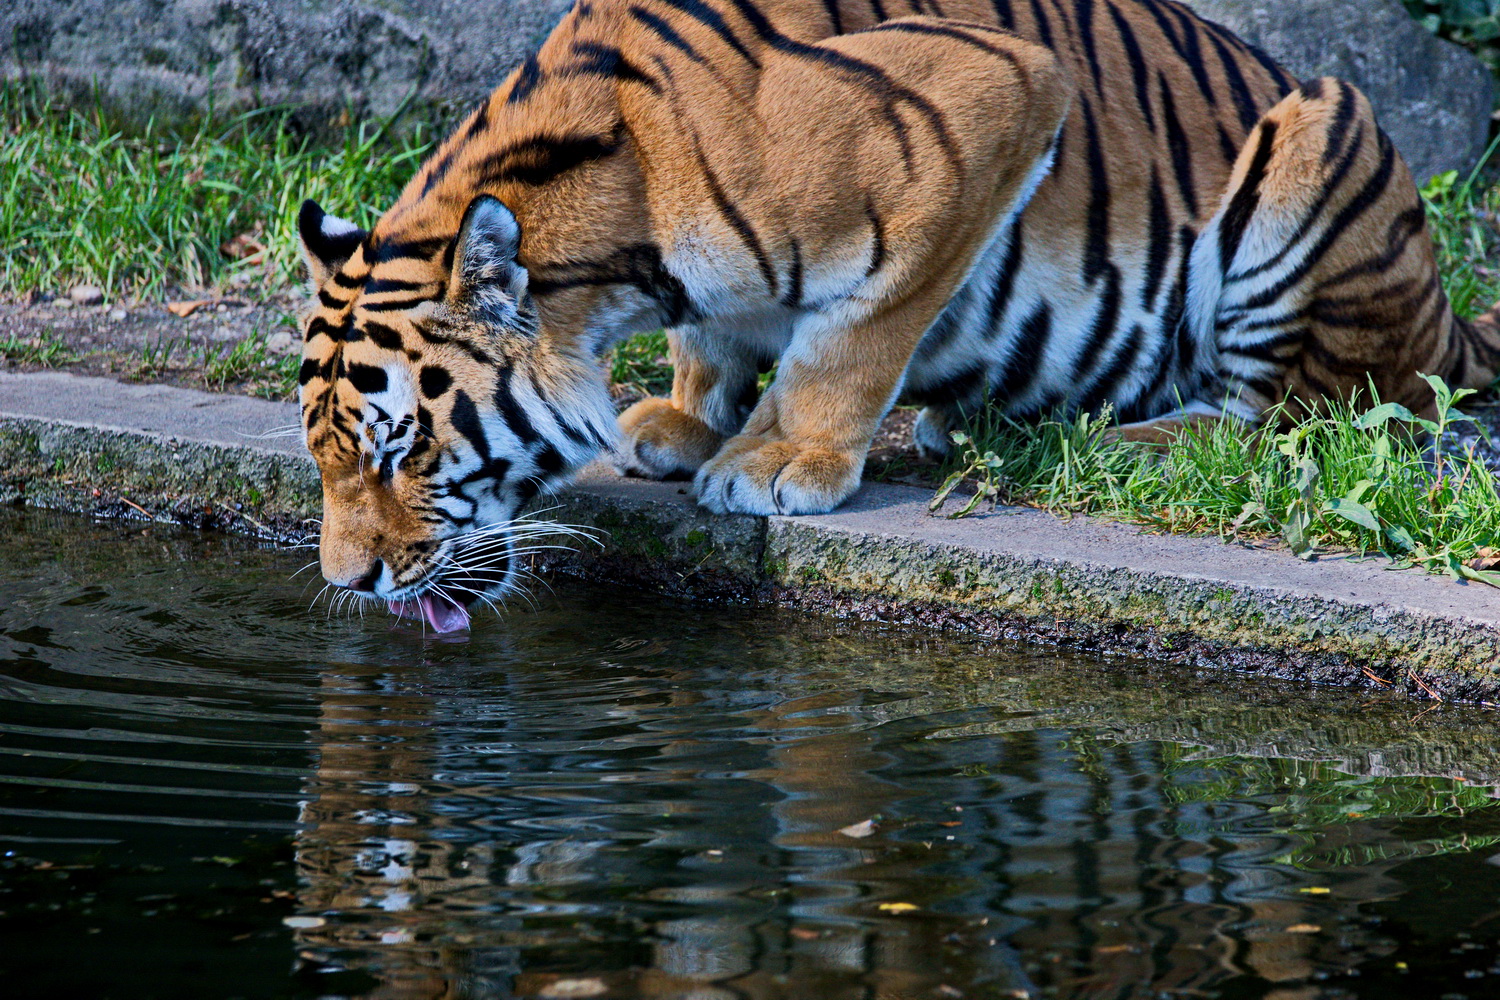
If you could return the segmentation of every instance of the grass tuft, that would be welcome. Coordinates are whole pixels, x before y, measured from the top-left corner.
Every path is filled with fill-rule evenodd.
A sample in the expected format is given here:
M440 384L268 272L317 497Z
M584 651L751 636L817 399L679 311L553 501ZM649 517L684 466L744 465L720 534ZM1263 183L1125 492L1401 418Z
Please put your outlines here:
M303 198L317 198L330 212L366 223L383 212L433 145L420 128L403 137L392 136L388 122L351 125L340 144L320 148L290 129L287 109L262 109L223 120L208 115L191 135L171 135L149 125L142 134L128 136L107 127L103 115L53 106L33 81L0 82L0 293L16 294L34 289L60 291L82 281L101 286L110 297L154 295L172 286L207 287L236 275L279 290L298 278L295 214ZM263 253L245 253L243 243L251 238L266 245Z
M1305 559L1329 550L1385 555L1398 561L1500 586L1500 573L1471 569L1466 562L1500 536L1500 499L1494 477L1470 445L1462 450L1429 447L1430 440L1449 442L1472 423L1456 407L1471 391L1452 392L1439 379L1428 377L1437 395L1437 420L1423 421L1395 403L1333 404L1325 415L1306 418L1280 433L1269 431L1246 436L1243 427L1227 420L1186 429L1163 449L1112 440L1110 415L1063 417L1025 424L985 410L955 439L958 444L949 477L932 502L938 511L969 482L975 489L948 517L964 516L986 501L1036 506L1061 514L1107 515L1171 533L1215 533L1227 539L1279 538Z
M26 338L6 337L0 339L0 356L20 364L36 365L49 368L69 363L74 359L73 353L52 332L45 332L37 336Z

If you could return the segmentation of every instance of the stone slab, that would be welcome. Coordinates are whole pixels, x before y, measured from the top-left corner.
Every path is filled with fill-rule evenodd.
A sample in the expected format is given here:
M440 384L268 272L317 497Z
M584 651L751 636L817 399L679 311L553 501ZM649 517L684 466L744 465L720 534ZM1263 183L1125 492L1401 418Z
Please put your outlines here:
M1225 544L1214 538L1151 535L1121 524L1089 519L1062 520L1040 511L1007 507L956 521L928 514L926 490L870 483L834 514L803 517L715 517L700 510L683 484L631 481L591 467L565 493L538 501L546 517L595 528L600 541L548 562L548 569L695 596L749 598L869 618L971 630L1027 640L1329 682L1405 690L1459 700L1500 703L1500 590L1410 571L1392 572L1385 560L1338 557L1302 562L1281 551ZM123 516L144 516L286 537L304 534L320 503L316 470L295 436L273 436L297 419L291 404L56 373L0 374L0 500Z

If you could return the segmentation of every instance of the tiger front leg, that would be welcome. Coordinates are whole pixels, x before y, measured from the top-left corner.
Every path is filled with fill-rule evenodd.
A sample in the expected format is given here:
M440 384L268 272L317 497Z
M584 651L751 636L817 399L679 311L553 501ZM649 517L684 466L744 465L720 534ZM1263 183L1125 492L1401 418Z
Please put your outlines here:
M812 514L831 511L857 490L868 449L880 421L893 405L915 345L942 305L940 296L932 293L892 306L872 318L851 322L846 315L852 304L806 317L797 323L790 346L782 357L776 379L750 415L742 432L726 441L721 450L697 472L695 487L700 504L715 513Z
M652 479L688 479L718 451L725 439L740 429L756 400L758 374L752 358L733 351L733 346L710 331L687 328L667 332L674 382L670 398L652 397L637 401L618 417L621 436L612 457L618 473Z

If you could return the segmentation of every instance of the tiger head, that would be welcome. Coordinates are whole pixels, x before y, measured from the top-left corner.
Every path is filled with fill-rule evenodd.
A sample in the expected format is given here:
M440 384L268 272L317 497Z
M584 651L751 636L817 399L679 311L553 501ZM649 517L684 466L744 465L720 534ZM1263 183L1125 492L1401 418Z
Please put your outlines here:
M414 240L367 232L327 215L313 202L304 203L298 222L304 254L317 299L304 319L304 357L299 374L302 426L321 475L324 503L319 547L322 573L329 582L367 599L385 600L394 613L421 619L438 632L466 627L469 603L501 596L515 585L527 541L545 530L517 517L527 503L609 446L615 434L614 409L597 359L541 335L527 269L517 261L522 235L516 218L501 200L482 194L470 202L455 236Z

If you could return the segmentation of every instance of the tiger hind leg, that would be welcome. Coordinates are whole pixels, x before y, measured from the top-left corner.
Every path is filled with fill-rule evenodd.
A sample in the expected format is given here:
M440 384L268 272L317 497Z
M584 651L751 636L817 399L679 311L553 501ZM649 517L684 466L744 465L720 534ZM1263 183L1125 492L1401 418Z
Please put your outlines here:
M1270 110L1253 129L1234 166L1219 208L1195 243L1189 274L1188 323L1217 365L1211 398L1207 390L1188 406L1194 420L1229 417L1257 427L1277 404L1285 404L1283 421L1321 410L1328 400L1379 397L1422 412L1432 406L1433 394L1418 373L1437 373L1456 387L1487 385L1500 361L1500 328L1457 320L1442 288L1422 203L1408 169L1381 128L1365 96L1343 80L1313 79ZM1180 421L1178 413L1120 429L1124 438L1151 439L1154 426Z

